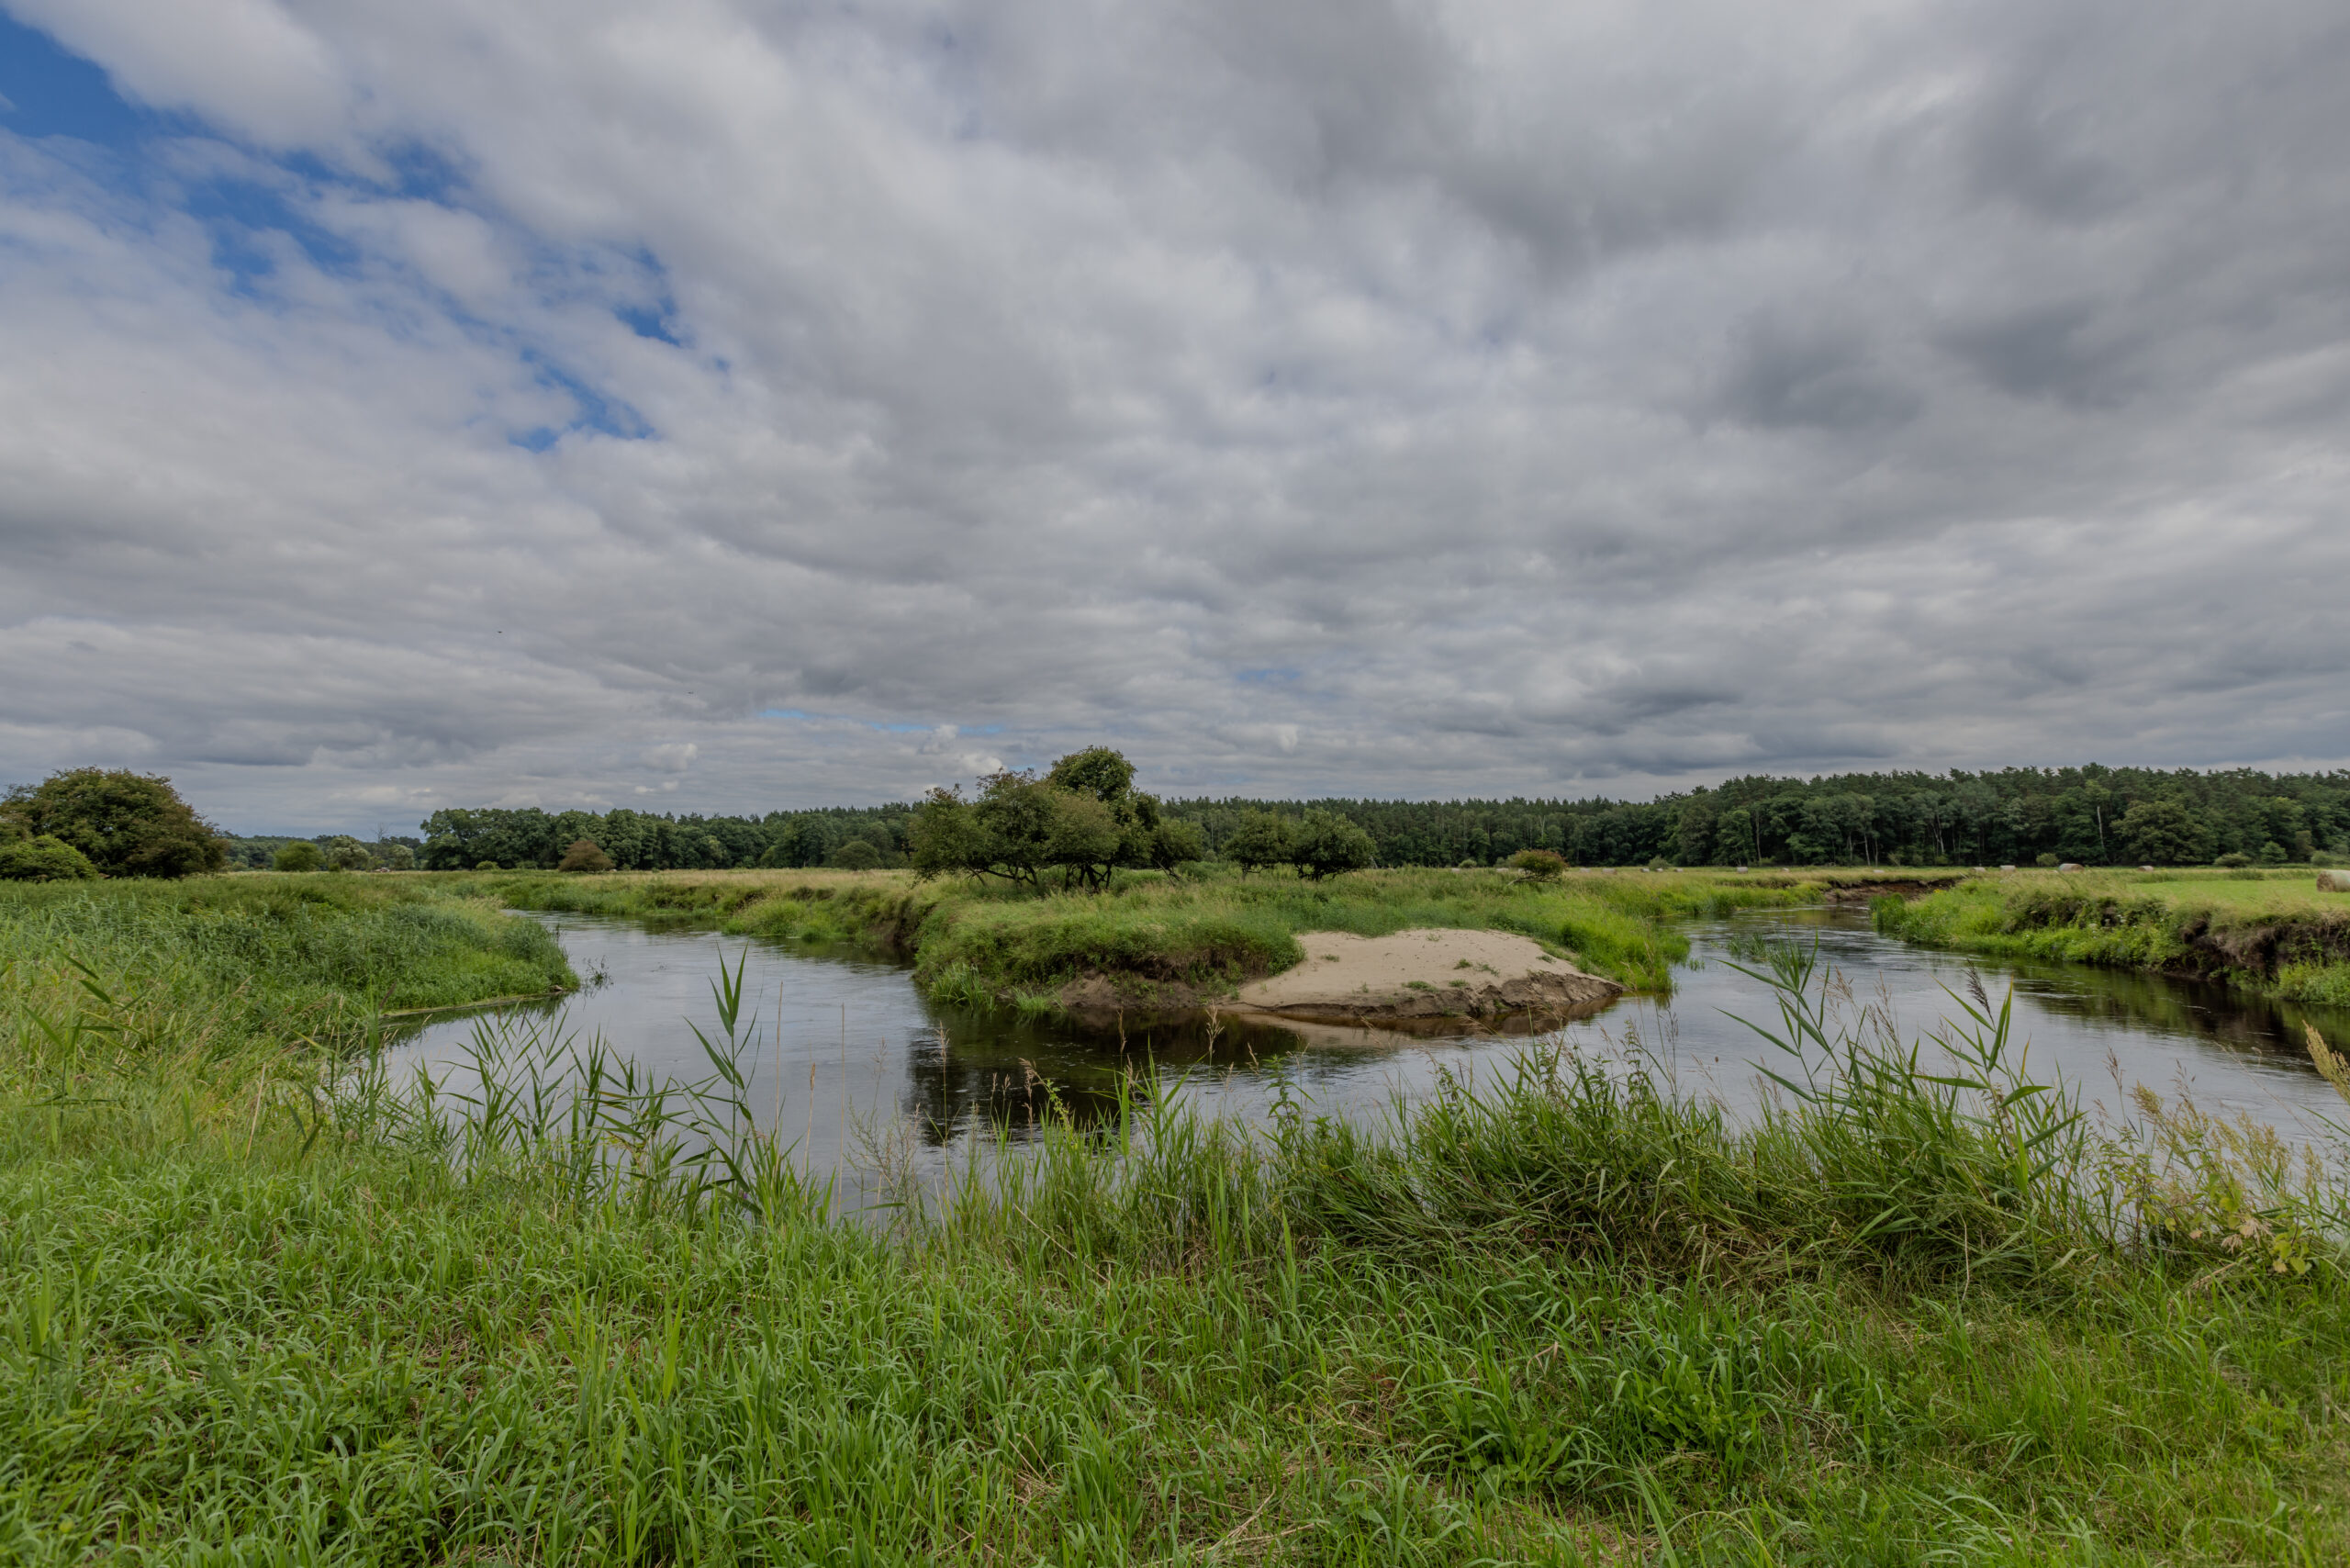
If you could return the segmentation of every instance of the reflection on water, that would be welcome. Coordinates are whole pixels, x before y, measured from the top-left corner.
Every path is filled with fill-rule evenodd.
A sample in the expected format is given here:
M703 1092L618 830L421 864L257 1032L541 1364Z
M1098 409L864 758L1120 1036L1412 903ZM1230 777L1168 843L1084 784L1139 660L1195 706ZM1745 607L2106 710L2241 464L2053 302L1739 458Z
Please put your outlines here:
M854 1191L882 1153L933 1170L1002 1131L1015 1140L1063 1115L1082 1127L1110 1122L1139 1099L1153 1066L1203 1111L1260 1121L1284 1094L1312 1114L1366 1114L1431 1093L1444 1070L1470 1076L1505 1064L1522 1043L1493 1036L1419 1039L1379 1031L1211 1017L1115 1021L1104 1025L934 1004L916 991L905 968L857 956L749 944L744 1016L758 1019L751 1104L797 1145L795 1159L815 1172L843 1171ZM1769 1049L1730 1014L1768 1020L1769 994L1730 966L1753 935L1818 942L1823 959L1847 976L1858 999L1890 1010L1907 1035L1926 1032L1957 1011L1943 988L1963 993L1972 971L1996 998L2013 984L2017 1036L2030 1040L2035 1075L2059 1074L2111 1104L2110 1061L2126 1079L2166 1092L2184 1084L2210 1109L2243 1110L2290 1126L2345 1111L2302 1054L2300 1009L2155 977L2066 966L2007 965L1914 949L1877 935L1858 913L1768 912L1692 927L1693 956L1669 1002L1632 997L1560 1033L1578 1048L1617 1049L1632 1039L1663 1058L1684 1091L1713 1093L1734 1109L1753 1104L1762 1092L1753 1066ZM607 1044L655 1077L698 1080L710 1070L687 1021L714 1029L711 985L722 954L744 954L744 942L568 915L548 918L579 973L603 980L536 1020ZM435 1022L400 1042L395 1061L453 1072L480 1020ZM2314 1017L2337 1044L2350 1044L2350 1016Z

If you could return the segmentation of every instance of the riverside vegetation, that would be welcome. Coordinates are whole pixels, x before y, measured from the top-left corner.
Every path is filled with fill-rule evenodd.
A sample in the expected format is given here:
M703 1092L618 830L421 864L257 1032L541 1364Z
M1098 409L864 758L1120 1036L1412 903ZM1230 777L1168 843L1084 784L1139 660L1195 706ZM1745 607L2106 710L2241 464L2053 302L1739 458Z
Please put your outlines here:
M2293 1002L2350 1008L2350 894L2318 890L2309 871L2230 871L2076 872L2061 875L2023 873L1968 880L1910 901L1882 899L1874 909L1878 930L1904 940L1986 955L2088 963L2223 981Z
M1636 1047L1606 1062L1532 1047L1507 1071L1357 1127L1290 1100L1262 1133L1202 1120L1174 1085L1136 1074L1125 1119L1094 1136L1052 1128L867 1223L845 1218L747 1119L745 1070L763 1044L724 975L705 1083L646 1086L587 1047L483 1046L479 1092L455 1102L388 1079L371 1052L325 1049L320 1020L360 1024L352 997L409 998L559 979L532 938L454 882L388 889L333 876L0 889L0 1557L22 1563L1774 1562L2338 1562L2350 1551L2350 1297L2339 1152L2297 1158L2263 1130L2147 1099L2129 1125L2101 1124L2023 1076L2000 1009L1969 997L1922 1056L1796 950L1761 957L1780 1004L1755 1049L1788 1089L1756 1122L1673 1094Z
M446 887L519 907L704 924L727 934L818 943L866 943L913 959L917 982L943 999L1050 1006L1072 981L1102 980L1134 1005L1189 1005L1298 962L1297 932L1327 930L1378 936L1417 926L1505 930L1528 935L1587 970L1644 991L1669 990L1671 969L1689 950L1674 922L1747 908L1817 902L1829 881L1820 878L1746 878L1693 873L1527 879L1504 871L1365 870L1319 882L1205 865L1179 879L1147 871L1108 874L1100 890L1043 890L953 879L923 882L899 872L719 872L566 876L541 873L479 873L445 879Z

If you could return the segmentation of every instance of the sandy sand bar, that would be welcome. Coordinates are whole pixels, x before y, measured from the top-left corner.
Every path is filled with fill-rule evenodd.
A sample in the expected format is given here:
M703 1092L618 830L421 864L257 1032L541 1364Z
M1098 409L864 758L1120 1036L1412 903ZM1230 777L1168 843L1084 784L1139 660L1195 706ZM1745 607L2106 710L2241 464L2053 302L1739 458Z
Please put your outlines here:
M1621 995L1620 984L1582 972L1525 935L1495 931L1422 928L1374 938L1328 931L1296 935L1306 959L1290 969L1240 988L1237 1007L1297 1017L1382 1019L1483 1017L1519 1012L1583 1013Z

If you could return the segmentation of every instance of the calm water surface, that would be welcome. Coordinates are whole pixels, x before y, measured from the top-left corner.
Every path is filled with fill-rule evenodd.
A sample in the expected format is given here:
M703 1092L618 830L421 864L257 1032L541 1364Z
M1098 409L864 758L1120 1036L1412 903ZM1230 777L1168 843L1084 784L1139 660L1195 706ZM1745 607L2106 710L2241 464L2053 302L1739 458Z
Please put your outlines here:
M1442 1072L1492 1076L1528 1043L1514 1037L1427 1038L1382 1032L1192 1021L1102 1029L934 1003L918 992L902 965L575 915L544 916L588 987L559 1006L436 1022L396 1047L395 1066L457 1080L478 1029L533 1029L600 1039L656 1078L703 1079L710 1067L688 1024L717 1032L711 981L721 962L746 958L744 1032L757 1019L753 1105L799 1144L796 1159L863 1192L882 1157L917 1171L941 1170L1002 1127L1023 1138L1059 1105L1081 1124L1113 1116L1125 1074L1151 1062L1181 1078L1201 1109L1259 1120L1285 1094L1315 1114L1368 1115L1433 1092ZM2117 1081L2191 1094L2206 1108L2249 1112L2300 1135L2345 1110L2303 1054L2300 1011L2209 987L2076 966L2011 965L1916 949L1877 935L1857 912L1762 913L1692 927L1693 954L1670 999L1629 998L1561 1032L1577 1050L1619 1053L1635 1043L1663 1062L1681 1089L1746 1108L1763 1092L1754 1062L1785 1063L1732 1014L1774 1021L1771 994L1731 967L1741 936L1814 941L1860 1005L1889 1011L1906 1037L1931 1031L1959 1011L1943 988L1964 993L1971 972L1997 1001L2012 986L2017 1038L2028 1041L2033 1076L2063 1075L2093 1102L2119 1109ZM2350 1015L2312 1016L2338 1047L2350 1045Z

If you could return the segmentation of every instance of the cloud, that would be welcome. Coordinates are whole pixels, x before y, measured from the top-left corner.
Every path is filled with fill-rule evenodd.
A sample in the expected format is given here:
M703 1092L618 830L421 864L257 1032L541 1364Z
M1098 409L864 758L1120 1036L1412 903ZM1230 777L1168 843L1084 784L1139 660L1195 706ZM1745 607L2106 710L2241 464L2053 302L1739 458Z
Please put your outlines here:
M375 812L499 801L749 810L887 798L1106 739L1163 791L1625 793L1755 769L2350 758L2349 638L2330 601L2350 564L2342 431L2350 402L2348 30L2322 5L2255 5L2215 32L2187 5L1438 6L1170 0L1079 13L1029 0L828 7L733 4L328 6L288 0L0 0L15 19L102 69L81 106L0 73L0 777L106 760L170 772L232 826L372 827Z

